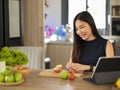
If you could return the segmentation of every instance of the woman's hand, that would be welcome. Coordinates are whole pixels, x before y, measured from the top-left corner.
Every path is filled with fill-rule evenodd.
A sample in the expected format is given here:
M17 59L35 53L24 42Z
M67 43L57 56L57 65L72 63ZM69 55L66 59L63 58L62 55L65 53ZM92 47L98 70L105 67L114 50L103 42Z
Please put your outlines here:
M66 64L66 68L67 70L71 68L72 68L72 64L73 63L69 62Z
M80 72L84 70L89 70L90 68L90 66L77 63L73 63L72 65L72 69L73 68L75 72Z
M66 68L68 69L66 70L71 70L72 69L76 72L80 72L84 70L89 70L90 68L90 66L89 65L85 65L77 63L67 63Z
M67 63L66 68L69 73L74 73L75 72L73 68L72 69L72 64L74 63L69 63L71 62Z

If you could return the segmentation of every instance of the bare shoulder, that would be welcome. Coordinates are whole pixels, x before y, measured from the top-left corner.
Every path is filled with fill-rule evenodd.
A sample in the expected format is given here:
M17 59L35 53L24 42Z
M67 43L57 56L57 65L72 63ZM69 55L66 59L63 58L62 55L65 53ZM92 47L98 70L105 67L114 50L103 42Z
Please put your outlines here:
M107 40L106 51L106 56L114 56L114 50L112 42L108 41Z
M113 48L113 46L112 41L111 43L108 39L107 44L106 46L110 48L110 47Z

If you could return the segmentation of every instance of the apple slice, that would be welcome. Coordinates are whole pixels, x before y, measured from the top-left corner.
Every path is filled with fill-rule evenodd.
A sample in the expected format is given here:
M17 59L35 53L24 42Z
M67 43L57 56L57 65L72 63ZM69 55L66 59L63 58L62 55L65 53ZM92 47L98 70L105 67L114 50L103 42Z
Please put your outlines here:
M61 72L62 68L56 67L53 68L54 72L58 73Z
M57 73L59 73L62 69L62 64L57 64L59 65L57 65L52 69Z
M57 64L59 65L55 65L57 66L55 67L62 68L62 64Z
M59 73L62 69L62 64L57 64L59 65L57 65L52 69L57 73Z

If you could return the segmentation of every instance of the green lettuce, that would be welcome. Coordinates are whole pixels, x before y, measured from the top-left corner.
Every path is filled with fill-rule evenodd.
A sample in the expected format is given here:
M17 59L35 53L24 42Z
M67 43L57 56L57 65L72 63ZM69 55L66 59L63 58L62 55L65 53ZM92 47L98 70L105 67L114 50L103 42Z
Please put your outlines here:
M12 66L19 65L24 65L28 63L28 58L22 51L18 50L12 50L8 47L6 46L2 48L1 47L0 56L0 61L6 61L6 65Z

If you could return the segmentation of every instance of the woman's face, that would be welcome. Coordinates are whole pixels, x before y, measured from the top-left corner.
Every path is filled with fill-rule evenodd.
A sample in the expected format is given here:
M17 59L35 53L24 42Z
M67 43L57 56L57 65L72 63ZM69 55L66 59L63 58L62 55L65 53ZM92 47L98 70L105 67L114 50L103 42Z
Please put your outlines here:
M94 36L90 27L88 23L85 22L80 20L76 20L75 25L76 34L82 38L83 40L88 41L95 39L95 36Z

